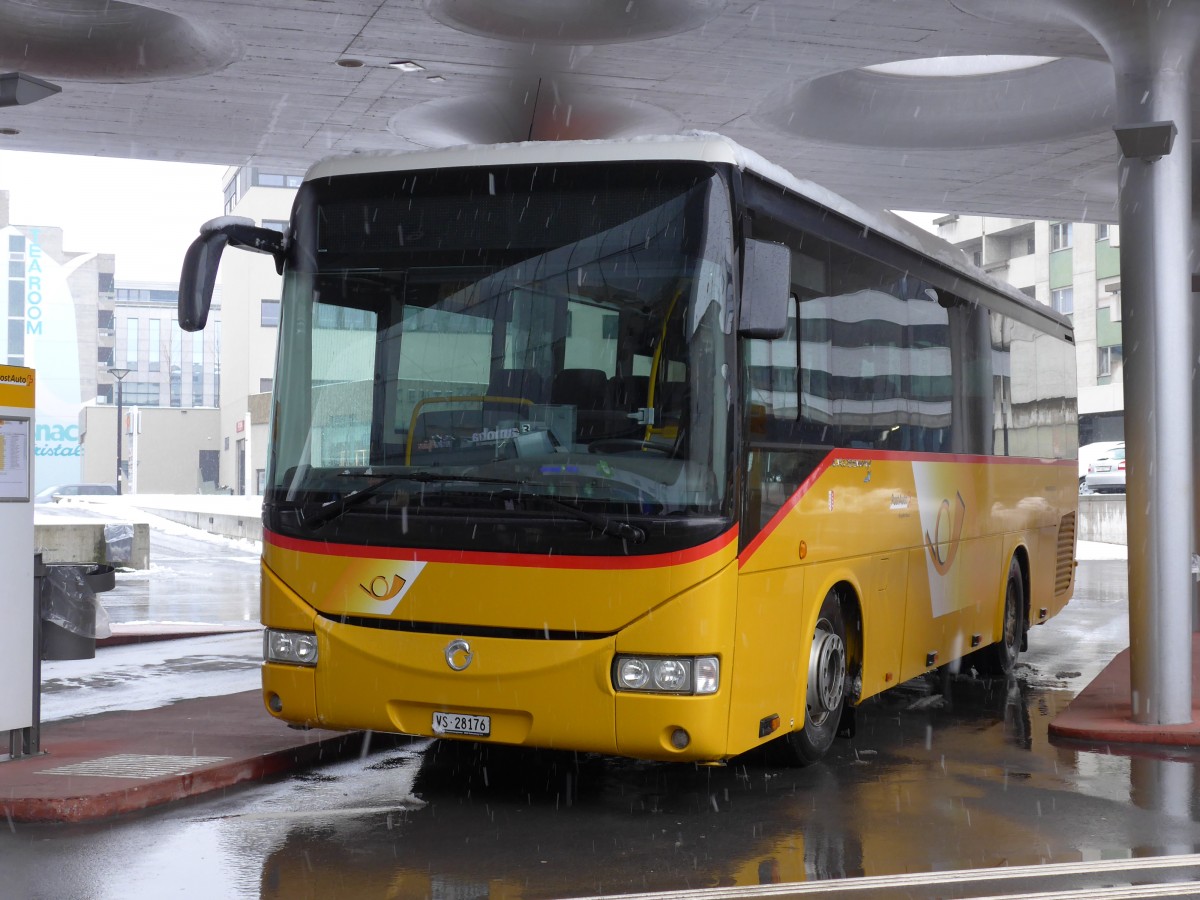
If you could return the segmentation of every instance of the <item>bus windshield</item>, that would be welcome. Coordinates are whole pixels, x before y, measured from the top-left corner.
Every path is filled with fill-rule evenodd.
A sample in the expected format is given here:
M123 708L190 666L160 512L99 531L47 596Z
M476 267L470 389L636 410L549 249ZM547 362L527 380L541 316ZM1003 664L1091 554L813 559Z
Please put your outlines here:
M728 526L731 489L732 236L728 189L716 168L696 163L645 162L397 171L325 179L305 185L297 199L280 325L266 516L275 531L344 542L434 547L470 545L482 549L589 553L658 552L709 538Z

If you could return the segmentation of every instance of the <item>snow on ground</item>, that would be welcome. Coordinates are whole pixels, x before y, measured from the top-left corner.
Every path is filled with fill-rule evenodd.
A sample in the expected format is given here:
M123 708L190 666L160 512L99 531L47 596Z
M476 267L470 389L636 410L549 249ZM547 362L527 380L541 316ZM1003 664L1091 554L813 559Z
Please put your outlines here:
M1114 544L1086 541L1077 541L1076 558L1082 561L1105 560L1126 560L1128 556L1126 545Z
M158 708L181 700L224 695L259 689L262 646L261 630L247 632L99 648L94 659L42 661L41 722L50 722L117 710L134 710Z

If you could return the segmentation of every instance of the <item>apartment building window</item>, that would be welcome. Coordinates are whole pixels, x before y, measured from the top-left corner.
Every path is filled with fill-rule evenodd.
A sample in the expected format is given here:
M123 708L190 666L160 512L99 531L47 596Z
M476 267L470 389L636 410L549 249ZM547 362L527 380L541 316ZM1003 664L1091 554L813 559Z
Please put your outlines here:
M7 350L10 363L16 365L22 364L16 360L23 359L25 327L25 322L21 320L9 320Z
M1119 372L1122 360L1122 345L1116 345L1098 348L1097 378L1110 378Z
M288 222L285 220L263 219L261 223L261 227L282 233L286 233L288 229Z
M127 318L126 351L126 367L132 370L138 370L138 337L139 331L137 318Z
M277 327L279 324L280 306L280 300L276 299L264 299L261 301L260 314L260 325L263 327Z
M110 335L114 334L114 312L110 310L99 310L97 314L97 329L106 335Z
M273 378L260 378L259 391L261 393L269 393L273 391Z
M113 293L115 286L115 277L114 273L108 272L102 272L98 274L98 291L101 293Z
M148 369L151 373L160 371L160 338L161 322L157 319L150 319L148 322L149 330L148 353Z
M1031 255L1035 254L1036 250L1036 239L1031 237L1026 239L1026 255Z
M192 407L204 406L204 331L193 332L192 361Z
M1109 240L1110 236L1110 230L1107 224L1096 225L1096 240L1097 242Z
M296 175L290 175L254 169L251 174L251 184L257 186L298 188L303 182L302 176Z
M240 198L240 185L239 185L241 170L239 170L229 182L225 185L224 192L224 210L226 215L229 215L236 206Z
M23 253L25 248L25 236L22 234L13 234L9 236L9 251L13 253Z
M1051 290L1051 302L1052 308L1058 312L1068 315L1073 314L1073 287Z
M98 364L107 367L113 366L113 348L109 347L99 347L97 353L97 358Z
M169 378L170 406L177 408L182 406L182 332L177 322L173 321L171 331L171 342L169 362Z
M114 401L114 390L112 385L97 385L97 402L103 404L112 404Z
M221 324L218 319L212 323L213 341L213 373L212 382L213 396L212 405L219 408L221 404L220 384L221 376Z
M161 394L160 385L155 382L127 382L122 383L122 399L125 406L159 406L161 401Z
M1065 222L1051 223L1051 251L1063 250L1072 247L1072 223Z

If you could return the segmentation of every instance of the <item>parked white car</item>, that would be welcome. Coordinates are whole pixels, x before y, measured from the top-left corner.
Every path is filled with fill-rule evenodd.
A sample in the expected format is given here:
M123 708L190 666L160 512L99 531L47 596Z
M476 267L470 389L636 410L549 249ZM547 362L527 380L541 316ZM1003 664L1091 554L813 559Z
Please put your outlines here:
M1086 489L1085 479L1089 471L1089 467L1096 461L1102 458L1108 457L1113 450L1124 445L1124 441L1102 441L1088 444L1079 448L1078 457L1078 472L1079 486L1081 491Z
M79 484L62 484L48 487L37 493L34 498L34 503L39 504L57 502L60 498L69 497L107 495L117 495L117 488L115 484L95 483L81 483Z
M1089 471L1085 478L1085 489L1097 493L1126 493L1125 444L1121 443L1110 451L1109 455L1096 460L1089 465Z

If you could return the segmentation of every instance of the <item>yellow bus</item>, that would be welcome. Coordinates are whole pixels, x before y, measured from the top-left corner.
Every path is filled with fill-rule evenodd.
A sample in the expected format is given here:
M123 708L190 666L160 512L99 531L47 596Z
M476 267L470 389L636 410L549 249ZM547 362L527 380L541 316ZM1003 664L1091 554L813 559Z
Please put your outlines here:
M379 731L715 764L772 741L798 765L820 759L864 699L943 665L1009 673L1032 627L1065 605L1072 590L1077 495L1074 349L1070 321L967 264L958 251L887 214L866 212L715 134L608 142L530 143L339 158L315 164L299 189L286 235L228 217L206 224L188 252L181 281L180 326L202 329L222 248L229 244L272 254L284 276L262 521L263 702L270 714L295 725Z

